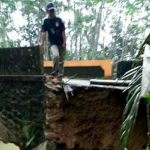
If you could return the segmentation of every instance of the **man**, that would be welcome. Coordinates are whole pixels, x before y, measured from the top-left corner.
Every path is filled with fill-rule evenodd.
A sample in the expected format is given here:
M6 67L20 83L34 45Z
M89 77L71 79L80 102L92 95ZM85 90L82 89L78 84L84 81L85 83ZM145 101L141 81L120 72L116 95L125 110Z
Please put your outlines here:
M49 39L50 43L50 51L52 56L53 62L52 75L56 76L60 79L62 78L64 71L64 64L66 52L66 42L65 27L63 22L60 17L56 17L55 12L56 9L55 8L53 3L48 3L46 7L46 12L47 10L48 17L44 18L43 21L41 29L41 39L40 46L43 46L46 35L46 32L48 32Z

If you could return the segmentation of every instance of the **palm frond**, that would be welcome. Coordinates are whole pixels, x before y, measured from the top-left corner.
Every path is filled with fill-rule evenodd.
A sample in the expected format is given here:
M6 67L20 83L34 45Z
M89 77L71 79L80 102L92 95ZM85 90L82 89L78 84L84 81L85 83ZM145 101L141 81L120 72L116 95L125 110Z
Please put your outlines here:
M131 108L133 105L135 98L139 93L141 86L139 85L136 90L135 90L133 94L127 103L123 113L123 118L125 119L126 118L128 114L131 109Z
M128 138L131 130L134 126L136 119L138 111L140 99L140 90L139 92L136 96L130 110L129 115L127 115L127 116L123 122L122 126L121 127L121 136L119 140L119 149L117 150L125 150L123 149L127 147Z
M134 71L130 73L123 76L121 79L128 79L128 78L133 76L136 72L137 71Z
M123 115L123 122L121 126L120 133L119 144L118 142L117 150L126 150L127 148L128 139L130 134L131 129L133 128L137 117L140 102L141 90L141 85L142 73L143 67L141 66L135 67L137 68L132 69L123 75L122 79L126 79L131 78L131 82L129 84L127 88L124 92L128 90L127 103L124 110ZM144 53L144 48L146 44L149 44L150 46L150 33L146 38L144 42L143 43L140 48L137 56L135 57L138 58L139 58L140 55ZM150 124L149 126L149 133L150 131ZM148 95L147 97L149 97Z
M137 117L138 111L140 100L141 86L142 72L142 68L143 67L139 66L126 73L123 77L123 79L125 79L129 77L131 77L131 81L128 86L126 90L124 91L128 91L127 99L127 103L124 110L123 115L123 120L124 120L121 126L120 132L120 136L118 145L117 149L119 150L123 150L127 148L128 139L130 134L131 129L133 128Z
M138 84L134 86L130 86L129 90L130 89L129 91L126 99L127 99L128 102L130 98L133 94L135 90L139 87L141 87L141 82L140 84L136 83Z
M133 79L132 81L131 79L131 83L130 81L129 86L132 86L130 85L134 86L136 84L134 83L139 83L140 82L142 77L142 73L140 73L136 75Z
M138 66L126 72L122 77L122 79L128 78L126 76L130 74L131 73L136 72L141 66ZM131 74L131 75L132 75L133 74Z
M128 86L123 92L124 92L128 91L130 94L130 90L134 87L135 87L135 83L136 85L141 83L142 69L144 67L139 66L134 74L132 74L131 82L130 82ZM124 77L123 79L128 79ZM129 93L128 95L130 95ZM139 78L138 79L138 77L139 77ZM128 98L127 97L127 99L128 99Z

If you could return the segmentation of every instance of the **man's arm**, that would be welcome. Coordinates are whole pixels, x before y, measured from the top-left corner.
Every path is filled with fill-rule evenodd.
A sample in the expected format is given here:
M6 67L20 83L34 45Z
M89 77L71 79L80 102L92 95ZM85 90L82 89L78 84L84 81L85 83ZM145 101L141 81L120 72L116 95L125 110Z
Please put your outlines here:
M39 45L42 46L44 45L44 42L46 38L46 34L47 28L45 21L46 18L45 17L42 21L41 32L41 41Z
M41 39L40 46L43 46L44 44L44 43L46 36L46 32L41 32Z
M62 46L65 50L66 48L66 37L65 30L63 30L62 34L63 42Z

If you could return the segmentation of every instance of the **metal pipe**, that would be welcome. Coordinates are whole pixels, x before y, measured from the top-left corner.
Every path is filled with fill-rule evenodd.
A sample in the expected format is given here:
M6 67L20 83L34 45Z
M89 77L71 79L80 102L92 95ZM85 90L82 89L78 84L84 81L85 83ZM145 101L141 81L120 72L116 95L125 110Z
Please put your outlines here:
M122 86L117 86L105 85L101 85L91 84L89 87L101 88L106 89L115 89L120 90L124 90L128 87Z
M90 79L90 84L94 84L107 85L122 85L127 86L130 82L132 80L117 80L119 79L113 80L109 80L95 79Z

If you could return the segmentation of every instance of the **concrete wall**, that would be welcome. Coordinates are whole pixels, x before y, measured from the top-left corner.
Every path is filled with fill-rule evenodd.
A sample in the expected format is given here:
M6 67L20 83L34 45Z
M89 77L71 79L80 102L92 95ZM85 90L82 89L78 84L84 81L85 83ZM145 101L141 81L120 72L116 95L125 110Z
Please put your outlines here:
M40 56L41 58L39 47L27 47L25 48L18 48L0 49L0 96L0 139L5 142L10 142L14 143L19 146L21 150L25 149L30 150L37 145L44 141L44 132L43 128L45 124L45 112L46 94L46 90L44 85L45 81L45 77L42 74L42 68L41 61Z

